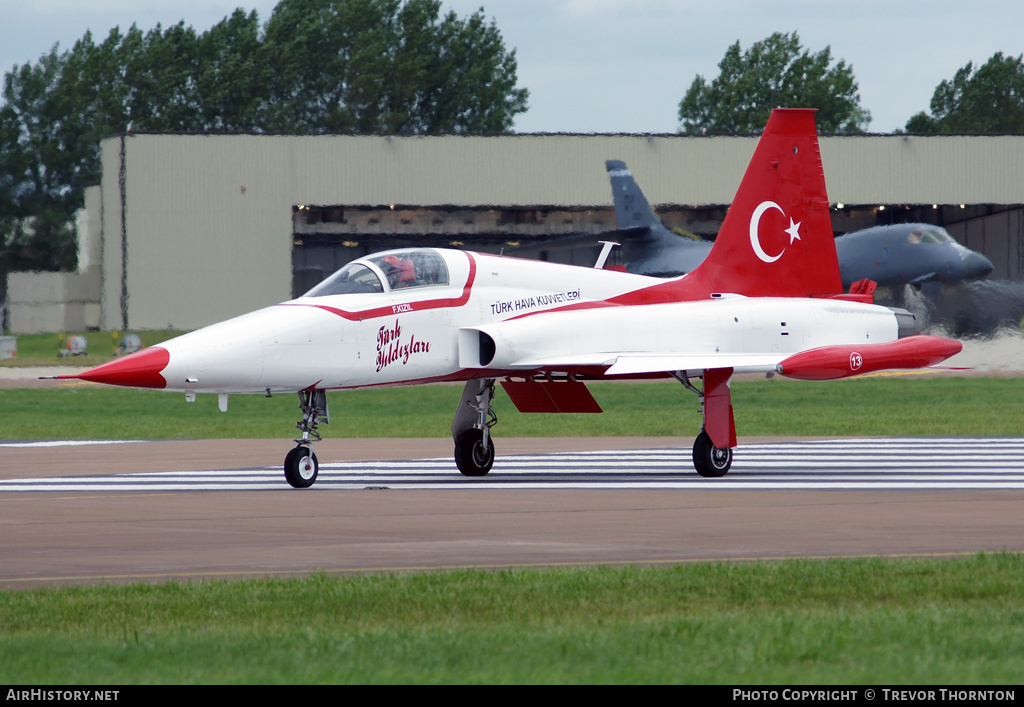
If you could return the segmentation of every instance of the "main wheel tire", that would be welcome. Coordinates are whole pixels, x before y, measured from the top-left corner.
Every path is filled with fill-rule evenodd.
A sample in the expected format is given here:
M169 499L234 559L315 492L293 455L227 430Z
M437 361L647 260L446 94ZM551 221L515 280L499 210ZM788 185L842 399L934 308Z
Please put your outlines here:
M707 433L703 429L696 439L693 448L693 463L698 474L704 477L715 478L724 476L730 469L733 455L731 448L722 449L715 447Z
M456 439L454 458L459 471L466 476L485 476L492 467L495 454L493 441L489 438L486 447L483 442L483 430L472 428L461 433Z
M318 461L316 456L309 447L300 445L292 449L285 458L284 467L285 478L290 485L295 488L307 488L313 485L318 475Z

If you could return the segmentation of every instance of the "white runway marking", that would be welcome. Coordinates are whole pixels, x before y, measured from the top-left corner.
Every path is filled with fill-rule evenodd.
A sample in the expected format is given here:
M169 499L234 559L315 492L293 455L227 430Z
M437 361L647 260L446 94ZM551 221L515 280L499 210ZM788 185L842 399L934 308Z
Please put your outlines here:
M378 487L397 489L523 488L614 489L1024 489L1024 438L890 438L742 445L736 449L731 472L721 479L703 479L694 472L689 448L498 456L491 472L483 478L461 477L450 458L374 462L320 463L319 477L310 491ZM280 466L253 469L125 474L99 477L69 477L0 481L0 492L31 491L112 491L289 490Z
M46 441L24 442L0 442L0 447L5 448L34 448L106 445L132 444L141 442L144 440L50 440Z

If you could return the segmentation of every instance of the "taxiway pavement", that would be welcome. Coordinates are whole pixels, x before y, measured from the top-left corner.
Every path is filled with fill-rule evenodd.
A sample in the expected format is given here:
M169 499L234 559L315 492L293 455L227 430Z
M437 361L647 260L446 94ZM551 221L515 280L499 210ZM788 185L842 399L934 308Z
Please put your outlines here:
M25 587L47 584L301 575L316 571L332 573L628 563L663 564L709 560L734 561L798 557L946 555L990 551L1024 551L1024 490L1011 488L901 489L714 489L712 482L701 488L644 489L499 488L481 484L459 489L325 488L248 491L173 490L169 491L20 491L0 493L0 586ZM278 440L203 440L57 446L13 444L0 450L5 462L0 479L46 479L171 471L243 469L278 465L288 445ZM316 446L322 463L449 456L450 439L330 440ZM500 440L500 455L595 450L642 450L658 447L689 447L691 440L679 438L539 438Z

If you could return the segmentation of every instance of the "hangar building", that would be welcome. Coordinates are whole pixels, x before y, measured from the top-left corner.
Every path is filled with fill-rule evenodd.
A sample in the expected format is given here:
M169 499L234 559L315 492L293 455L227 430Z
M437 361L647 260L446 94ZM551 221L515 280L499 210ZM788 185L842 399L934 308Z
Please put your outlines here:
M616 227L604 160L624 159L666 223L707 237L715 234L756 145L757 137L650 135L367 136L219 135L128 133L102 141L102 183L88 192L80 275L58 275L44 288L10 277L12 330L54 331L97 326L103 329L191 329L296 296L347 261L368 252L409 244L444 245L590 264L593 251L561 247L566 235L599 233ZM871 135L821 137L821 150L837 234L894 221L925 221L942 225L960 242L987 255L997 268L990 277L1024 281L1024 136L931 136Z

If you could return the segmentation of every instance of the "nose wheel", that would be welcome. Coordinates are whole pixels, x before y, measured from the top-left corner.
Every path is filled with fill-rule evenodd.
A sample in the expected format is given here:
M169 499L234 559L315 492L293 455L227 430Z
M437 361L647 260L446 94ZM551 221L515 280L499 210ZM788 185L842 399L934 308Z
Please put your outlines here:
M322 439L317 430L319 423L329 424L329 417L326 394L324 390L305 390L297 392L303 417L296 426L302 433L301 437L294 440L298 445L287 454L284 463L284 471L287 482L294 488L308 488L315 482L318 472L318 460L312 449L313 442Z
M488 437L485 441L482 429L471 428L460 434L455 443L454 459L457 467L464 476L485 476L491 468L494 460L495 452L493 441Z
M490 405L495 391L493 379L478 379L467 382L452 425L452 432L455 444L454 460L459 471L465 476L477 477L486 475L492 467L495 456L495 448L489 431L498 420Z
M299 445L291 450L287 455L284 462L284 471L286 480L293 488L309 488L315 481L318 474L318 459L310 447L303 445Z

